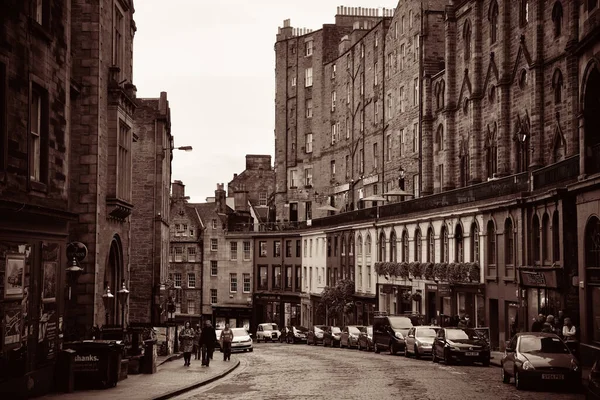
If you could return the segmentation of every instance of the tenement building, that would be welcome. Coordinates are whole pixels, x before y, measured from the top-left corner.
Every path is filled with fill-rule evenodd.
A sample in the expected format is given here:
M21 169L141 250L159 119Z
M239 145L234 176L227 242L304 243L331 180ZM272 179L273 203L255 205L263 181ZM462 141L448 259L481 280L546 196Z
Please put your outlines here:
M600 313L597 305L600 231L597 174L600 165L596 139L598 98L597 29L592 22L600 12L596 1L429 1L427 7L401 0L392 12L340 7L334 24L314 32L294 29L286 19L276 41L276 218L291 220L290 205L298 202L298 219L307 221L300 233L308 256L301 258L309 281L308 294L320 292L309 280L322 278L327 286L344 277L344 268L353 265L356 292L365 293L368 286L374 287L373 300L378 310L398 314L418 314L424 321L444 324L456 317L469 317L470 326L488 329L493 347L500 348L514 332L529 330L536 314L558 315L559 310L574 320L585 346L600 350L600 333L594 323ZM324 240L326 253L318 268L311 259L310 238ZM342 239L353 238L353 264L342 257ZM302 312L310 312L309 301L303 300ZM301 321L315 321L311 313Z

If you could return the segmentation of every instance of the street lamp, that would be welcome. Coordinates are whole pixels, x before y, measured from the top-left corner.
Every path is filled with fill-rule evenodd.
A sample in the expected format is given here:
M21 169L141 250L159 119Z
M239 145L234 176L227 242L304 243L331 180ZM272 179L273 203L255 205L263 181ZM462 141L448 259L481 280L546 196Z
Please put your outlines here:
M112 308L114 300L114 296L111 292L109 286L107 286L105 290L105 292L102 296L105 313L106 322L105 323L107 326L109 323L109 319L110 309Z
M78 264L77 260L74 256L70 265L66 270L69 282L68 289L68 299L70 302L72 293L72 288L77 282L78 278L84 270Z
M125 318L125 305L126 305L129 294L129 290L126 288L125 284L125 280L123 280L122 284L122 288L117 292L119 300L121 304L121 324L124 330L125 326L124 324Z

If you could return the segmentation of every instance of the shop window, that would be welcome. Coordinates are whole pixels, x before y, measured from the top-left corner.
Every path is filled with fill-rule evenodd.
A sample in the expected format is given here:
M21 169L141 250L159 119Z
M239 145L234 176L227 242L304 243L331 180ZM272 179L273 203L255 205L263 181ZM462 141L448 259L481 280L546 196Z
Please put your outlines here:
M553 257L552 261L555 263L560 263L560 239L559 216L559 212L555 211L553 215L552 228L552 247Z
M415 256L414 261L419 262L422 260L422 239L421 232L419 228L415 231Z
M471 255L470 262L480 262L480 257L479 234L479 230L478 226L476 222L471 225L470 242L470 257Z
M379 240L379 250L378 259L381 263L386 261L386 237L383 231L380 235Z
M511 219L507 218L505 222L504 232L505 248L505 277L512 278L514 277L514 262L515 264L514 239L513 224Z
M544 265L550 265L552 256L552 235L549 216L546 212L542 219L541 250L542 248L542 260Z
M435 240L433 228L429 228L427 236L427 246L428 250L427 255L427 262L431 262L431 263L435 262Z
M487 225L487 276L493 278L497 277L497 270L496 239L496 232L494 222L490 220Z
M460 263L464 262L464 250L463 235L462 226L459 224L457 224L455 235L455 261Z
M402 248L403 246L402 255L402 262L408 262L409 246L409 242L408 233L405 229L403 232L402 239Z
M540 265L540 224L538 216L534 215L532 220L530 240L531 244L531 261L533 265Z
M396 239L396 235L394 231L391 232L390 241L390 256L389 258L391 262L396 262L397 260L397 252L396 245L397 247Z

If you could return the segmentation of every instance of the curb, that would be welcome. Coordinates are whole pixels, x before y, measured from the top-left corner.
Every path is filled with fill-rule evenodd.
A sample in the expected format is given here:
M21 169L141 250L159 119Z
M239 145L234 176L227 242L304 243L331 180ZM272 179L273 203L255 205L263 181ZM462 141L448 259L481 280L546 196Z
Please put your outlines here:
M227 375L237 368L240 364L240 360L236 360L235 364L228 368L222 372L216 375L206 379L176 390L167 393L154 398L151 400L166 400L197 388L204 386L213 382Z
M159 364L156 366L159 366L171 361L176 360L177 360L183 357L183 353L176 353L169 356L169 357L164 360Z

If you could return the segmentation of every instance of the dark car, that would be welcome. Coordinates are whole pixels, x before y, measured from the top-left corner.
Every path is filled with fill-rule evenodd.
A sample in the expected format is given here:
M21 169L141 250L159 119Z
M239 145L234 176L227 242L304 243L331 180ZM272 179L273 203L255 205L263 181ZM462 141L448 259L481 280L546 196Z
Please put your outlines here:
M479 362L488 367L490 363L490 347L486 340L475 330L471 328L443 328L438 330L437 334L433 342L432 355L433 362L436 363L442 360L448 365L457 362Z
M373 349L373 327L374 326L370 325L363 328L366 328L359 334L358 343L358 350L363 350L372 351Z
M365 328L359 325L348 325L350 326L345 326L342 330L340 342L340 347L345 347L349 348L358 347L358 338L360 334Z
M390 354L394 355L399 351L404 351L405 343L405 338L409 330L414 326L411 318L404 316L376 316L374 320L373 331L373 342L374 350L377 354L382 350L389 350Z
M308 330L307 337L307 344L309 345L311 344L316 345L320 343L322 344L323 342L324 331L327 327L323 325L315 325L315 326Z
M341 333L342 333L340 328L336 326L329 326L324 329L323 340L323 346L340 347L341 341Z
M588 379L588 384L586 390L586 400L600 400L600 358L595 361L589 374Z
M506 349L501 361L501 375L504 383L510 383L510 378L514 377L516 389L521 390L534 383L541 383L545 387L552 384L562 387L579 389L582 375L580 366L576 359L564 342L556 334L537 332L523 332L515 335L512 340L506 343Z
M304 327L300 326L291 326L286 328L285 336L283 340L281 340L291 344L307 342L307 337L308 329ZM282 331L282 338L284 334Z

